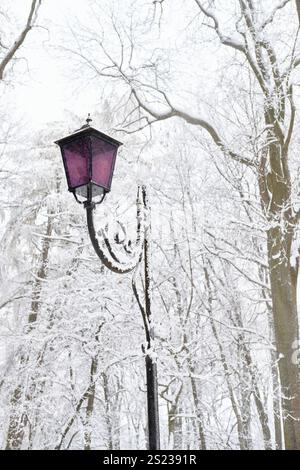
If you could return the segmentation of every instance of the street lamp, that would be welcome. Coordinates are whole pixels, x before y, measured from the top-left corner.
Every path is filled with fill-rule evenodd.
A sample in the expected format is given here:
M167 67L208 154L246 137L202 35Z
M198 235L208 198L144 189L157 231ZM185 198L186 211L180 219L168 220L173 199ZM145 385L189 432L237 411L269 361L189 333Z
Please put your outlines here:
M136 240L127 240L126 236L121 238L117 236L114 237L119 249L117 253L113 248L110 241L103 231L103 240L100 244L95 232L93 213L97 205L103 201L106 194L110 190L118 148L122 143L106 135L90 126L91 119L89 114L86 124L72 134L55 142L60 147L69 191L72 192L77 202L83 204L87 215L87 224L90 238L95 251L102 263L113 272L120 274L135 272L143 259L144 291L144 303L140 297L136 286L135 275L132 279L133 292L142 315L146 338L145 357L147 390L149 450L160 450L158 400L157 368L154 350L154 333L152 324L151 305L150 272L150 218L146 187L138 188L137 203L137 227ZM124 227L122 226L123 235L126 235Z
M69 189L74 195L77 201L81 202L79 197L90 202L98 198L98 202L102 202L106 194L110 189L118 147L122 144L116 140L102 133L90 126L91 119L89 116L86 124L72 134L55 142L60 146Z

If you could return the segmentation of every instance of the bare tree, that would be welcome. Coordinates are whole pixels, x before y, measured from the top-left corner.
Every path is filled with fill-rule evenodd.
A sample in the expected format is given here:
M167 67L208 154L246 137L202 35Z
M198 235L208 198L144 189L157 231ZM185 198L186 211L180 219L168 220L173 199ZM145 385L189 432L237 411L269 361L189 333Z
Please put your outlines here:
M176 118L180 118L190 125L204 130L220 153L226 158L242 165L255 176L259 192L259 199L265 220L266 247L271 291L275 336L278 354L283 406L285 415L284 424L285 445L287 449L300 449L300 386L298 365L291 360L292 346L299 335L299 329L296 296L298 272L298 254L294 263L292 259L292 246L296 236L296 231L300 218L300 213L293 209L293 195L296 189L293 183L289 158L290 145L294 135L296 111L294 100L293 73L300 64L300 56L296 53L298 37L296 31L290 35L290 49L284 58L279 58L280 52L268 33L272 27L275 31L278 17L291 4L290 0L277 1L271 11L264 8L261 1L259 10L254 0L237 0L238 12L234 13L233 31L230 35L223 25L222 10L218 3L202 0L191 0L190 5L196 7L204 21L204 25L214 32L220 43L220 47L231 52L235 60L239 60L240 65L246 66L249 74L249 95L253 85L258 98L255 105L255 111L260 117L260 126L252 135L250 140L256 143L241 151L233 147L229 135L226 139L226 120L220 129L207 118L191 112L176 105L170 97L168 91L159 85L158 72L156 67L156 81L150 83L141 78L131 62L134 52L134 44L132 40L128 61L125 60L125 49L123 43L121 58L117 60L105 47L102 40L95 40L109 61L109 66L102 67L95 63L80 50L76 52L80 59L86 61L96 74L122 80L126 83L135 106L123 124L126 131L133 124L140 129L156 122ZM112 24L122 43L122 37L113 19ZM155 69L155 64L148 64L149 70ZM163 105L156 107L155 102ZM154 102L153 93L156 97Z
M8 66L15 58L17 53L23 44L28 34L35 24L37 19L38 11L41 4L41 0L32 0L26 22L23 28L20 33L16 36L11 45L4 45L0 40L0 52L2 48L3 52L0 57L0 80L4 79L5 72Z

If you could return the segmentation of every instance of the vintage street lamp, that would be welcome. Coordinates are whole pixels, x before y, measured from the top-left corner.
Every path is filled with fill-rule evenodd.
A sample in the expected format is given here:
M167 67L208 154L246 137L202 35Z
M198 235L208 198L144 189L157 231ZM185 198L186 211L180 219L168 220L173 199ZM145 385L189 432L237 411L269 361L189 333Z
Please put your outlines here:
M55 142L60 147L67 179L68 187L69 191L73 193L77 201L81 202L79 197L86 201L102 202L107 192L110 191L115 162L118 149L121 143L90 126L91 119L89 116L86 124L72 134Z
M132 283L133 292L142 315L146 338L145 356L147 387L149 450L160 450L157 372L157 368L154 350L154 332L152 324L151 305L150 272L150 221L146 187L138 188L137 205L137 229L136 240L127 240L125 230L122 225L123 237L115 236L114 240L118 246L118 251L114 251L112 244L104 231L102 243L98 241L94 225L93 212L98 204L102 202L106 194L110 190L118 148L122 143L102 133L90 126L91 119L89 114L86 124L72 134L55 142L60 147L69 190L73 193L76 201L84 205L87 215L87 222L90 238L95 251L101 261L107 268L116 273L122 274L136 271L143 259L144 263L144 303L141 299L136 286L135 276L133 276Z

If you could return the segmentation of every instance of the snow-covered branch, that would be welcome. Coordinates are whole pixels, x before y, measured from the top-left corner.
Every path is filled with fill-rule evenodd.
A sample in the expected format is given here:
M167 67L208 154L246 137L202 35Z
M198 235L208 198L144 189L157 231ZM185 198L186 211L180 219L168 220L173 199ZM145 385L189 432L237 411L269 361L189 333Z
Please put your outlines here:
M242 43L238 41L237 40L223 35L220 28L219 22L216 15L210 10L204 6L201 0L194 0L203 14L209 19L213 21L213 27L217 34L222 44L230 47L241 52L245 52L245 44Z
M248 166L254 166L254 162L246 158L245 158L233 151L228 149L226 144L224 143L222 139L213 125L206 120L200 117L195 116L177 108L171 104L169 98L167 102L169 109L165 112L160 112L154 109L143 100L139 96L138 92L132 85L132 93L138 103L139 107L149 114L153 117L155 121L161 121L166 120L173 117L178 117L182 119L186 122L194 126L197 126L207 131L210 136L214 142L224 153L228 155L234 160L240 163L242 163Z
M5 70L7 66L14 58L16 53L21 47L25 40L27 35L34 25L37 18L38 10L41 4L41 0L32 0L30 9L25 26L19 35L15 40L12 46L9 48L0 62L0 80L3 80Z
M259 28L260 32L261 31L266 28L266 26L272 23L277 12L285 7L291 0L282 0L280 3L275 6L269 15L264 21ZM299 0L296 0L296 3L299 3Z

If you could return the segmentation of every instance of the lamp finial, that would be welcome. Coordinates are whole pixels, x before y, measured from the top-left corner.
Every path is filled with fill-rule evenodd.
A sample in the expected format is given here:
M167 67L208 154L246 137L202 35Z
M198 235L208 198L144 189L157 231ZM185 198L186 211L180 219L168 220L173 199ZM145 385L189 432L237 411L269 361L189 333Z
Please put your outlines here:
M88 113L88 116L86 120L87 125L90 126L90 122L92 122L92 118L90 117L90 113Z

